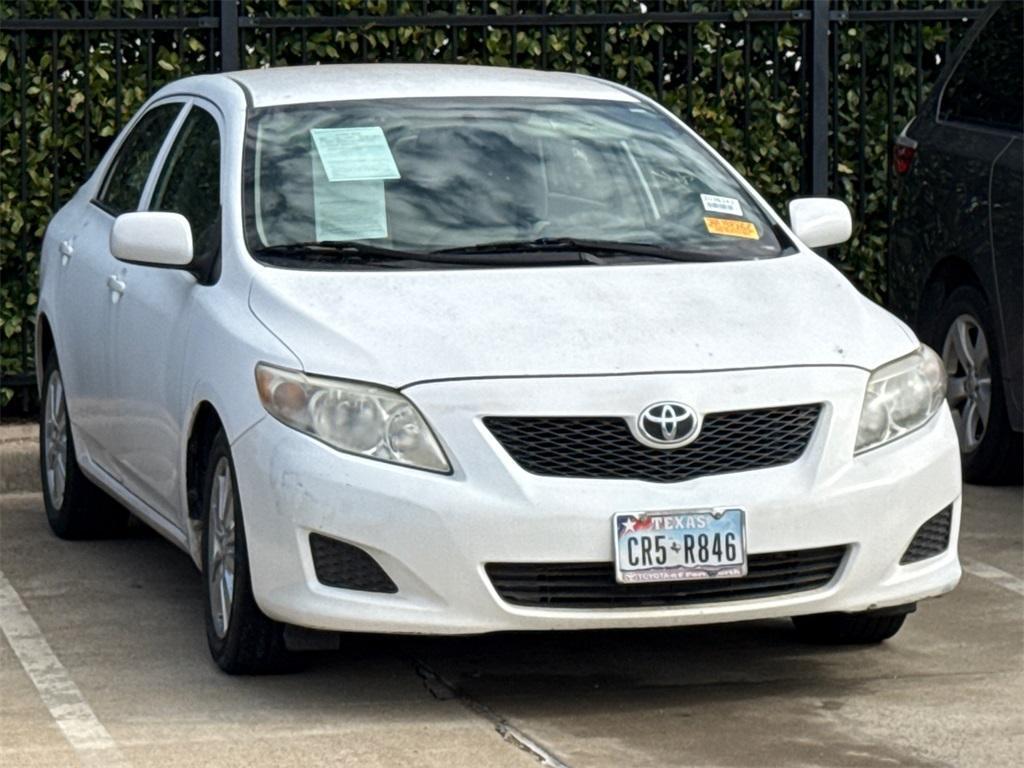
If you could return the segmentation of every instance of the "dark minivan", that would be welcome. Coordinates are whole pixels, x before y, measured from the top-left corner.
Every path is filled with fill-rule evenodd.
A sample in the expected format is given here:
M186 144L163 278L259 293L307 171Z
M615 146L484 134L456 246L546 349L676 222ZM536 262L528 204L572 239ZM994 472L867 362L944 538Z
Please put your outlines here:
M1024 87L1024 4L993 2L970 31L945 66L938 83L916 117L895 140L893 163L899 184L889 256L889 307L913 326L921 338L941 354L949 376L948 398L960 439L966 481L995 483L1020 480L1022 469L1022 327L1024 323L1022 268L1024 261L1024 198L1022 194L1022 91Z

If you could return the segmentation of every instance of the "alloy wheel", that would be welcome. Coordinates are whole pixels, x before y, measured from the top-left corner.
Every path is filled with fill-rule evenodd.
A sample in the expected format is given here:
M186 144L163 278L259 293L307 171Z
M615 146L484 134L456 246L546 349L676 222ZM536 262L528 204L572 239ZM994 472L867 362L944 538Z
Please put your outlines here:
M222 456L215 466L208 503L208 542L208 591L214 627L218 637L223 638L228 631L234 595L235 559L235 516L233 483L229 460Z
M947 399L951 409L963 452L970 453L976 450L984 438L989 421L992 404L992 387L991 360L988 342L980 323L972 315L964 314L957 317L950 326L943 345L942 358L948 377Z
M67 478L68 446L68 420L62 380L59 370L54 370L49 379L47 386L43 433L46 483L51 502L54 508L61 509L64 500Z

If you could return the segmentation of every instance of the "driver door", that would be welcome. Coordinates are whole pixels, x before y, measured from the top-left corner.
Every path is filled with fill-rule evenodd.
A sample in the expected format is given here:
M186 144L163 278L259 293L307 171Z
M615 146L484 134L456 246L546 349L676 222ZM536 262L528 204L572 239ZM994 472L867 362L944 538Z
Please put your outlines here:
M189 390L184 361L193 321L192 307L199 292L215 290L215 286L202 285L189 271L119 262L118 275L124 290L114 312L114 385L120 406L113 428L119 471L127 488L180 528L184 521L181 506L183 425ZM158 162L143 196L142 210L177 212L190 222L195 257L210 251L218 254L221 242L220 219L221 117L215 106L197 97L190 102L167 151Z

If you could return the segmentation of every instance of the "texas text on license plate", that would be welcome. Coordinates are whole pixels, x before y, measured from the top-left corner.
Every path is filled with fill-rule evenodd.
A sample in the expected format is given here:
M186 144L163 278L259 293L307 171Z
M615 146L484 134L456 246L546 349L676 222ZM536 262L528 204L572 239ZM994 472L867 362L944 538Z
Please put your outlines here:
M616 579L619 583L642 583L714 578L730 578L746 576L747 569L744 511L737 508L715 509L637 514L623 512L614 516Z

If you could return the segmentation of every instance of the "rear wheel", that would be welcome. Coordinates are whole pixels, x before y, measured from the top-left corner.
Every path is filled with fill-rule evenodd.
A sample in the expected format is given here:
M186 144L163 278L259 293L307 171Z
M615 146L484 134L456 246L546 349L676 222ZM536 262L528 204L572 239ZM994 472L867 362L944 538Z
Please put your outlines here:
M226 436L220 430L213 441L207 458L203 492L203 571L206 596L206 632L211 655L221 669L230 674L256 674L286 671L291 665L291 657L284 642L284 625L269 618L258 608L253 595L243 519L236 477Z
M948 377L948 401L959 437L965 481L979 483L997 483L1018 480L1021 474L1021 436L1011 429L1007 412L998 357L997 340L992 331L990 307L983 294L974 287L964 286L953 291L945 301L937 316L931 340L936 350L940 352Z
M44 369L42 396L40 406L40 471L44 505L50 527L57 536L64 539L81 539L113 536L123 531L129 517L127 511L120 507L86 478L79 467L66 402L63 380L56 356L51 352Z
M907 613L869 612L859 613L832 613L793 617L793 622L799 636L805 641L817 644L834 645L857 644L878 644L893 637L903 626Z

